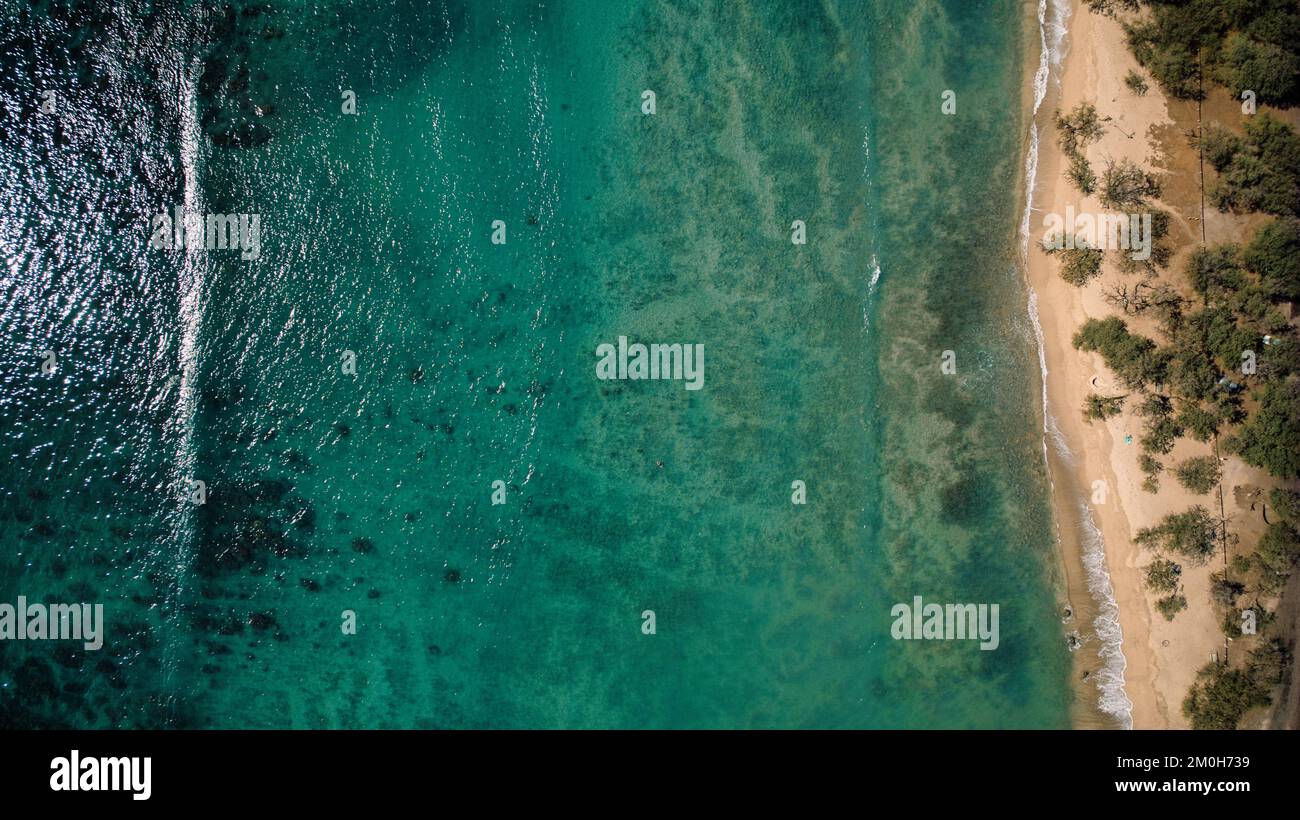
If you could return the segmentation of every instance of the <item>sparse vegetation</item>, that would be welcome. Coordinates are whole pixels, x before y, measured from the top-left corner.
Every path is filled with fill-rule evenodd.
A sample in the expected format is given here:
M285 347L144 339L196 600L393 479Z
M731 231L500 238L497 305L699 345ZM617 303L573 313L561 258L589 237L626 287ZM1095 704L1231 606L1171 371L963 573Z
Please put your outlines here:
M1136 96L1145 96L1149 90L1148 84L1144 78L1135 71L1130 70L1125 77L1125 84Z

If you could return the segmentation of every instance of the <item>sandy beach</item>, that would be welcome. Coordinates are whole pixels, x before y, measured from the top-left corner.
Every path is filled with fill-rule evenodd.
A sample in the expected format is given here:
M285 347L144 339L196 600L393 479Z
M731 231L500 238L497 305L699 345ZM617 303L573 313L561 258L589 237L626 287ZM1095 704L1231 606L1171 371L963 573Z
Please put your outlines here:
M1036 247L1044 235L1045 215L1105 211L1095 197L1084 197L1068 181L1053 119L1055 110L1069 111L1082 102L1093 102L1105 124L1105 135L1086 149L1086 157L1099 175L1107 159L1129 159L1159 176L1164 192L1158 205L1171 213L1172 261L1158 277L1186 294L1191 293L1182 276L1184 260L1202 236L1199 158L1186 136L1196 128L1197 105L1165 98L1153 80L1147 93L1138 97L1123 84L1127 72L1140 69L1127 48L1120 23L1091 13L1074 1L1062 71L1039 112L1040 155L1029 230L1028 280L1036 300L1043 336L1048 409L1069 454L1049 446L1068 597L1082 633L1088 636L1099 608L1088 583L1081 506L1083 501L1105 544L1105 561L1122 631L1124 692L1131 703L1132 728L1184 728L1181 703L1199 668L1232 647L1226 644L1208 593L1209 575L1225 564L1222 555L1200 567L1184 566L1183 583L1188 605L1171 623L1152 608L1156 597L1144 589L1141 570L1151 559L1132 539L1138 530L1197 503L1219 513L1219 492L1197 496L1181 488L1167 469L1155 494L1143 491L1139 463L1142 422L1128 401L1122 413L1104 422L1084 420L1081 409L1088 394L1118 395L1128 392L1115 385L1099 354L1076 351L1070 339L1085 320L1119 314L1135 332L1159 339L1153 318L1125 315L1102 298L1108 284L1137 279L1119 273L1109 252L1101 276L1082 289L1067 283L1058 276L1058 263ZM1268 485L1262 473L1232 458L1223 462L1223 505L1231 540L1253 543L1262 524L1259 513L1250 511L1249 487ZM1114 726L1115 717L1093 709L1100 696L1094 675L1102 662L1087 643L1075 654L1080 705L1075 723L1081 726ZM1206 213L1205 237L1212 243L1238 237L1253 226L1251 219L1221 214L1211 208ZM1202 117L1235 124L1240 116L1237 105L1219 89L1203 105ZM1184 438L1164 461L1167 466L1192 456L1213 454L1214 447Z

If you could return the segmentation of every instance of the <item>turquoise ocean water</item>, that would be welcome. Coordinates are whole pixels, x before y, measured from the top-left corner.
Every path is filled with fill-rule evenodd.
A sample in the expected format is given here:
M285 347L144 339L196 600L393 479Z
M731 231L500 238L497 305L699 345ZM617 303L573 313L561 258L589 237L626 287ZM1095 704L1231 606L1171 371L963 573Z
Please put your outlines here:
M1017 260L1025 61L1039 59L1020 3L1002 0L835 2L376 2L122 3L3 2L0 41L0 600L91 601L106 605L105 649L85 652L74 642L0 641L0 725L94 727L1061 727L1070 721L1070 663L1057 608L1055 545L1043 458L1037 363ZM1000 648L984 653L971 641L892 641L890 607L917 594L929 601L999 603ZM178 205L211 213L260 215L260 258L149 248L149 219ZM705 388L688 392L679 381L598 381L595 347L618 338L704 344ZM186 498L191 479L205 482L206 504ZM792 221L806 222L808 244L791 244ZM956 353L956 375L940 373L942 351ZM806 482L807 504L790 503L794 480ZM943 91L955 91L956 115L941 113ZM492 244L493 220L505 222L506 244ZM642 113L642 91L655 91L655 114ZM642 634L643 611L655 612L655 635Z

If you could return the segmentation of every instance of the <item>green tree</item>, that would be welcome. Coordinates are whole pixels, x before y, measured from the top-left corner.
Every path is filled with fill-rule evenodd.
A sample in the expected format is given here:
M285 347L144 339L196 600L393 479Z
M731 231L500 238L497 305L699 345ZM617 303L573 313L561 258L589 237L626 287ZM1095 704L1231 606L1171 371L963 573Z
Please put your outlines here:
M1196 563L1204 563L1216 553L1220 535L1220 525L1203 506L1197 505L1183 513L1170 514L1159 524L1154 527L1140 529L1134 540L1142 546L1159 552L1176 554Z
M1146 492L1154 494L1159 491L1159 476L1163 469L1161 462L1148 452L1142 452L1139 457L1139 466L1145 477L1141 488Z
M1080 102L1069 115L1062 115L1060 111L1056 112L1055 119L1060 145L1064 153L1070 156L1077 156L1091 143L1101 138L1106 133L1101 119L1092 103Z
M1100 353L1108 366L1129 389L1140 389L1149 384L1159 384L1164 382L1168 363L1168 353L1160 350L1151 339L1129 332L1123 320L1113 316L1102 319L1088 319L1073 336L1073 344L1076 349Z
M1159 394L1148 394L1138 407L1137 413L1145 418L1145 431L1139 442L1145 451L1153 453L1166 454L1172 450L1178 438L1183 432L1174 416L1172 403L1169 397Z
M1257 681L1270 684L1282 683L1283 674L1288 667L1291 655L1286 646L1279 638L1274 637L1260 643L1258 647L1250 651L1247 667L1253 678Z
M1256 563L1261 572L1261 591L1274 592L1281 589L1300 558L1300 533L1289 524L1281 522L1272 523L1260 539L1254 554Z
M1300 73L1300 60L1296 55L1277 45L1252 39L1241 32L1233 32L1228 38L1214 70L1214 79L1237 95L1246 90L1252 90L1261 102L1286 104L1295 101L1297 94L1297 77Z
M1233 132L1217 124L1213 123L1203 127L1199 141L1201 152L1206 161L1218 172L1224 171L1231 163L1234 158L1244 147L1244 140Z
M1083 413L1085 420L1104 420L1119 414L1122 410L1125 396L1103 396L1096 394L1090 394L1085 401Z
M1076 153L1071 158L1068 170L1067 176L1076 189L1086 196L1090 195L1095 192L1098 180L1096 175L1085 156L1081 153Z
M1235 729L1240 719L1250 708L1269 705L1270 701L1268 690L1248 670L1226 669L1210 663L1199 674L1183 702L1183 713L1188 718L1193 729Z
M1188 458L1175 468L1175 475L1179 483L1185 488L1192 492L1199 494L1206 494L1218 484L1221 474L1219 463L1217 458L1211 455Z
M1229 579L1225 571L1221 571L1211 574L1210 585L1211 600L1218 606L1231 608L1235 606L1237 597L1245 591L1245 585L1238 581ZM1232 614L1236 616L1235 610Z
M1200 442L1207 442L1217 433L1219 422L1217 416L1195 404L1189 402L1184 404L1177 418L1178 424L1194 439Z
M1291 376L1285 379L1266 383L1258 394L1259 405L1238 434L1237 453L1249 464L1268 470L1271 474L1280 478L1289 479L1300 477L1300 378Z
M1084 0L1090 11L1110 17L1116 17L1119 11L1136 12L1139 8L1139 0Z
M1269 223L1260 228L1244 250L1242 256L1245 266L1260 276L1262 282L1270 297L1278 301L1300 301L1300 221L1289 219L1280 219Z
M1264 111L1247 120L1244 126L1246 133L1244 141L1224 168L1209 192L1210 199L1220 210L1241 213L1256 211L1291 217L1300 216L1300 136L1286 123Z
M1229 243L1215 246L1197 248L1188 259L1185 269L1186 278L1196 292L1212 300L1222 300L1225 296L1243 285L1246 281L1244 272L1240 265L1240 247Z
M1274 488L1269 494L1269 503L1273 509L1274 514L1282 521L1300 529L1300 491L1283 488Z
M1154 176L1137 167L1131 160L1125 158L1118 162L1108 160L1102 178L1099 197L1103 207L1118 210L1141 207L1151 198L1159 198L1161 191L1160 185Z

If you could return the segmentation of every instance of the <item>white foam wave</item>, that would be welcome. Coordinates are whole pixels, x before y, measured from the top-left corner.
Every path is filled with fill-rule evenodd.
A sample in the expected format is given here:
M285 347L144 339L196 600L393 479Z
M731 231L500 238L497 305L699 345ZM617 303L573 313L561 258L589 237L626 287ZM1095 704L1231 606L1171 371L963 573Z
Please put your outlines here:
M190 480L203 480L195 474L196 460L194 440L198 400L198 348L204 308L203 298L206 275L206 255L187 251L178 255L178 307L180 334L176 360L181 372L168 378L166 390L177 384L179 389L176 409L169 423L176 445L171 491L180 499L175 507L169 542L175 550L164 557L171 562L178 581L172 595L179 594L186 584L193 552L191 546L194 542L194 508L187 496ZM202 140L198 109L197 86L203 64L196 59L189 67L182 66L178 72L179 158L183 174L183 206L186 213L204 213L204 204L199 176L202 170ZM175 638L171 638L165 650L163 676L169 680L177 668ZM174 599L168 606L176 607Z
M1127 695L1125 685L1126 660L1122 649L1123 635L1119 619L1119 609L1109 577L1103 537L1092 518L1091 511L1086 503L1079 502L1082 555L1088 589L1098 606L1098 612L1092 623L1101 645L1097 653L1103 664L1094 676L1100 694L1098 704L1102 711L1116 718L1124 729L1132 729L1132 703Z
M190 479L194 461L192 438L197 406L198 347L203 311L203 296L206 270L204 254L187 252L179 256L179 315L181 332L177 357L180 369L178 407L173 421L178 425L177 466L181 480ZM184 177L183 204L185 214L204 213L204 208L200 179L202 156L197 94L197 81L202 65L196 59L187 70L182 70L179 82L179 157Z

